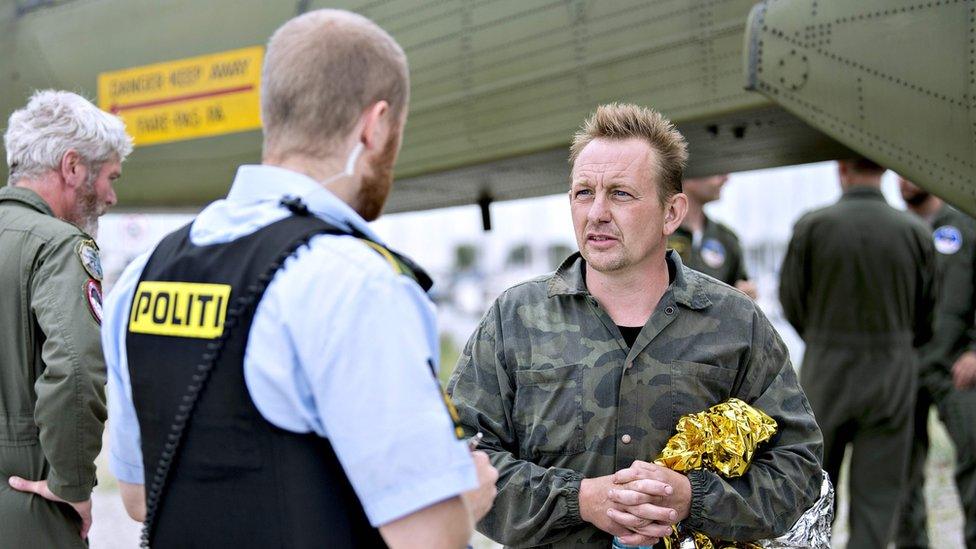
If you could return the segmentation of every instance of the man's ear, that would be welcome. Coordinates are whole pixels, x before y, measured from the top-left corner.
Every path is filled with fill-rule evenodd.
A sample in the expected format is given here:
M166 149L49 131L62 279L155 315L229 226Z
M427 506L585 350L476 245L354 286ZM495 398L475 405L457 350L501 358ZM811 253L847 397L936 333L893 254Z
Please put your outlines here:
M59 168L60 177L69 188L75 188L81 185L87 177L87 168L82 161L80 154L74 149L69 149L62 157Z
M668 199L664 212L664 220L663 229L665 236L669 236L675 232L680 226L684 219L688 211L688 201L687 196L683 193L677 193Z
M360 137L360 141L367 150L375 150L383 148L387 141L389 132L392 130L393 125L390 120L391 112L390 106L384 99L373 104L366 109L362 116L362 131Z

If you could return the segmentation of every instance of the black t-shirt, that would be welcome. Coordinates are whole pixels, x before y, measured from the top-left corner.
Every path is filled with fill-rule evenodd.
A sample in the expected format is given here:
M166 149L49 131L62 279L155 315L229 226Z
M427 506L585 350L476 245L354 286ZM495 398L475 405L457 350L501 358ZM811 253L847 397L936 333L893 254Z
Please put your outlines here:
M628 347L632 347L638 336L643 326L630 327L626 326L621 326L617 325L620 332L628 346Z

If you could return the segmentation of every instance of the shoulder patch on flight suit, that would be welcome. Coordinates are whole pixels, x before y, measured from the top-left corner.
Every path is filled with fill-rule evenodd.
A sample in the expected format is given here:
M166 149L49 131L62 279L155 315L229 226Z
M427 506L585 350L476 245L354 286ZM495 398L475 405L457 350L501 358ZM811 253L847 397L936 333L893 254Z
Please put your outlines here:
M136 289L131 307L130 317L128 326L129 332L163 336L215 339L223 333L231 290L231 286L227 284L196 283L161 281L141 281Z
M953 254L961 249L963 242L962 233L957 227L950 225L945 225L936 229L933 234L934 244L937 251L942 254L949 255Z
M700 251L700 254L705 264L714 269L722 267L726 260L726 250L724 245L714 238L710 238L703 241Z
M98 324L102 325L103 301L101 287L101 283L93 278L89 278L84 285L84 294L89 307L90 312Z
M75 249L81 263L86 271L94 280L100 281L104 278L98 249L93 240L83 240L77 244Z

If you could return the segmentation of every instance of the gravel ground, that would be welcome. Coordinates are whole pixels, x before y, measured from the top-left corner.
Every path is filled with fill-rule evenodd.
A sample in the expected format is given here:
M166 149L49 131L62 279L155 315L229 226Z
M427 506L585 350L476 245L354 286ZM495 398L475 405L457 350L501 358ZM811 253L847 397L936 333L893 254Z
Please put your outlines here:
M930 432L933 446L927 465L926 496L929 512L928 528L931 546L941 548L962 548L962 518L958 496L952 478L954 462L954 453L945 430L932 416L930 420ZM99 457L100 482L94 493L94 521L90 536L92 549L130 549L138 546L140 525L127 516L121 503L116 482L107 471L105 454ZM839 510L834 532L833 549L845 549L847 539L846 518L848 505L847 494L844 484L847 474L845 466L839 490ZM472 540L472 546L476 549L494 549L502 547L477 533Z

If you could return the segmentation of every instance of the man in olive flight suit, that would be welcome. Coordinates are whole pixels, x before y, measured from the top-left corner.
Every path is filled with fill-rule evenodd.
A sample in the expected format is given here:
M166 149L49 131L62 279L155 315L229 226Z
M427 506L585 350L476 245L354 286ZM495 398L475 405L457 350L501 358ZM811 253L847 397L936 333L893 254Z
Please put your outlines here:
M5 290L0 294L0 530L0 548L43 547L83 547L91 521L91 491L95 483L94 460L100 450L106 411L104 389L106 377L100 342L102 268L94 239L98 217L117 201L111 184L120 174L120 165L132 147L121 120L101 111L85 99L69 92L45 91L35 93L26 107L12 114L4 138L10 174L8 185L0 190L0 280Z
M900 182L902 195L909 209L932 227L937 261L938 289L932 339L922 350L914 428L915 432L909 470L909 489L902 513L896 546L902 549L929 547L926 525L926 510L923 491L925 462L928 451L928 420L930 407L935 404L956 448L956 483L964 511L964 538L968 549L976 549L976 385L972 370L976 367L976 333L972 328L976 315L976 221L946 204L942 200L902 178Z
M667 238L680 224L687 208L680 178L686 156L685 139L659 113L633 105L604 105L584 125L572 144L572 182L569 196L579 252L569 257L555 273L524 282L505 291L487 312L466 347L449 384L465 430L484 433L482 446L499 472L495 504L477 529L507 546L606 549L614 536L626 545L655 545L675 524L725 540L748 541L784 534L818 496L821 483L821 436L781 339L751 298L683 265L679 254L666 248ZM684 474L653 463L683 415L699 412L735 396L772 416L779 425L775 439L760 448L744 476L730 480L705 469Z
M824 435L824 465L836 485L847 444L852 446L850 477L850 547L883 549L893 539L899 505L905 485L916 387L916 349L930 339L934 295L935 259L930 230L915 217L888 206L879 187L885 169L866 159L839 161L839 172L843 195L836 204L805 214L796 224L781 272L780 297L785 315L807 344L800 379Z
M681 257L683 264L688 267L704 273L739 289L754 299L758 296L755 284L749 280L739 239L733 231L723 224L709 218L704 212L704 205L720 198L722 189L728 179L728 174L719 174L708 177L683 179L682 191L688 198L688 212L682 224L668 239L668 246L676 251Z

